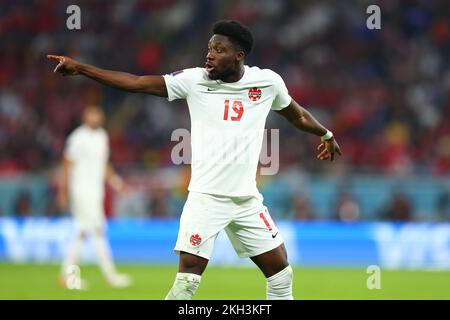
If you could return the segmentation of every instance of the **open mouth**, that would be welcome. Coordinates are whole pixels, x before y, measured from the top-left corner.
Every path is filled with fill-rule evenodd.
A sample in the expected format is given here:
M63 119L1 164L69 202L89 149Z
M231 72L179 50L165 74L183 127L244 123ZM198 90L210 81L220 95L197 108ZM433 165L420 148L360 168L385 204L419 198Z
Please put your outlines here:
M212 64L208 63L205 63L205 68L208 73L210 73L214 71L215 69L215 68Z

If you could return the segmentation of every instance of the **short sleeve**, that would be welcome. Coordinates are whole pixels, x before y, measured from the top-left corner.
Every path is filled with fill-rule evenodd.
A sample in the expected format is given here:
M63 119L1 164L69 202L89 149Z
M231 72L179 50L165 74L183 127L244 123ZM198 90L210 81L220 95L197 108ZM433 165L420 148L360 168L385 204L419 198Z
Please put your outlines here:
M75 161L77 157L78 151L76 135L75 134L71 134L67 139L64 151L64 156L68 159L72 161Z
M274 84L274 93L275 97L272 104L271 109L277 111L281 110L288 106L291 103L292 99L288 92L288 90L283 80L278 74L274 72L274 78L273 76Z
M186 69L167 74L163 76L165 81L166 86L168 95L168 100L171 101L178 99L186 99L190 93L192 84L196 82L198 76L198 72L200 68L189 68L191 69Z

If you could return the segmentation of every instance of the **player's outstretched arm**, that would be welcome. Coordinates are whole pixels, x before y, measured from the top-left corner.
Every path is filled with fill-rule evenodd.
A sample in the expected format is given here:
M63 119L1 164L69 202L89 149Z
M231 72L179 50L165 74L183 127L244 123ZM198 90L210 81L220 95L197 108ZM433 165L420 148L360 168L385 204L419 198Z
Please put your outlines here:
M296 127L301 130L322 137L321 142L317 148L319 152L317 158L321 160L325 160L329 159L334 162L336 154L342 155L340 148L336 140L329 130L328 130L315 119L310 112L305 109L292 99L290 105L283 109L275 112L280 114Z
M106 85L124 90L126 91L146 93L162 97L167 97L167 90L163 76L139 76L127 73L102 69L86 64L81 63L67 56L47 55L48 59L56 60L58 64L53 71L63 74L61 75L83 75Z

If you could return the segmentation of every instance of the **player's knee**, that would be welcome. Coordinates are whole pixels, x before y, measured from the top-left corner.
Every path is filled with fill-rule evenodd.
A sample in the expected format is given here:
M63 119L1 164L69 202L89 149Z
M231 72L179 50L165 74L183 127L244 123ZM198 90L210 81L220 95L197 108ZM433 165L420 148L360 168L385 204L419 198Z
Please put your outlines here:
M267 300L293 300L292 291L293 271L290 265L288 266L276 274L268 278L267 279Z
M172 287L167 295L165 299L168 300L191 300L197 289L200 283L201 277L200 275L189 273L177 273L175 281Z

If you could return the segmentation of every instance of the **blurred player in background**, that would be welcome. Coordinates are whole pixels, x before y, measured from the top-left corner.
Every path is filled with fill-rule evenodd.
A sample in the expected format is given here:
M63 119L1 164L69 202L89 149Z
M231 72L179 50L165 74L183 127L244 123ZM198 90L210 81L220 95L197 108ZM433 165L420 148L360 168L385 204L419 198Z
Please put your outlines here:
M263 198L256 187L256 174L266 118L270 110L278 112L299 129L313 134L321 138L317 159L335 161L335 155L341 153L332 133L324 127L307 111L291 98L282 78L274 71L245 65L244 60L253 47L253 36L248 28L235 21L220 21L213 26L213 34L207 46L208 51L204 68L190 68L162 76L136 76L131 74L101 69L74 60L68 57L49 55L48 58L57 60L58 64L54 71L67 75L83 75L107 85L129 91L146 93L167 98L171 101L177 99L186 99L191 117L192 171L188 197L181 216L179 233L175 249L180 254L179 271L166 299L191 299L198 288L201 278L210 258L218 232L225 230L239 257L250 257L266 276L266 299L293 299L292 292L293 271L288 262L283 239L263 202ZM224 157L232 161L223 161Z
M124 182L115 172L109 161L109 150L107 133L102 127L104 119L103 111L97 106L87 106L83 114L83 124L72 132L67 139L63 157L61 181L59 196L59 202L62 208L67 209L70 202L70 210L74 218L77 229L77 234L66 254L61 269L61 284L66 285L66 274L69 267L77 264L80 252L87 236L92 236L96 251L98 264L107 282L113 287L125 287L130 285L132 279L127 275L118 273L114 265L105 231L104 194L105 179L114 190L120 193L124 188Z

